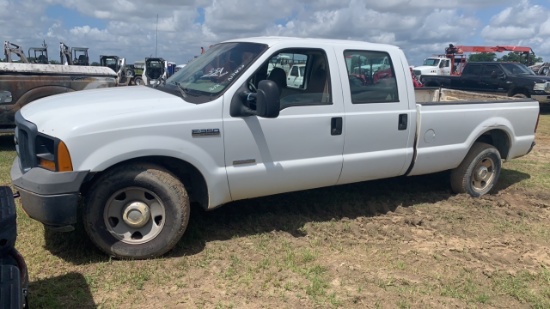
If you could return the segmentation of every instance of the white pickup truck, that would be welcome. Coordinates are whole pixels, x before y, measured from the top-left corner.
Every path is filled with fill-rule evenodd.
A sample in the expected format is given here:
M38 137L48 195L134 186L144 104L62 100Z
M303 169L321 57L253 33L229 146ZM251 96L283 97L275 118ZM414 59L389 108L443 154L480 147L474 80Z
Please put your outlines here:
M476 96L459 101L460 91L450 93L437 89L415 90L403 51L396 47L356 41L267 37L232 40L217 44L160 85L101 89L53 96L38 100L22 108L16 115L16 157L11 170L11 177L27 215L52 228L68 232L77 222L77 208L81 207L83 223L90 238L102 250L113 257L146 258L159 256L172 249L186 231L190 213L190 200L210 210L232 201L294 191L404 175L417 175L450 170L450 186L456 192L478 197L489 192L498 180L502 161L526 155L533 147L539 112L539 103L530 99ZM270 61L280 54L290 55L305 64L304 84L299 88L287 87L284 70L275 67L267 74ZM358 78L346 58L368 59L388 57L389 69Z

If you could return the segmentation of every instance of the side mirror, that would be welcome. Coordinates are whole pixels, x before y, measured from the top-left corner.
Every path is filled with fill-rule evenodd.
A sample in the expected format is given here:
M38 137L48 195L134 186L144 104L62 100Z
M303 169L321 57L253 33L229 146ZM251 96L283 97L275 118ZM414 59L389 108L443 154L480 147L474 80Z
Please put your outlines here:
M261 80L258 85L257 92L249 95L250 97L256 101L256 115L260 117L269 118L274 118L278 117L280 109L280 91L277 85L274 81L268 80Z
M274 118L278 117L280 108L280 91L276 83L270 80L263 80L259 82L256 92L250 92L246 84L241 87L231 101L230 106L230 115L233 117L240 117L257 116L267 118Z

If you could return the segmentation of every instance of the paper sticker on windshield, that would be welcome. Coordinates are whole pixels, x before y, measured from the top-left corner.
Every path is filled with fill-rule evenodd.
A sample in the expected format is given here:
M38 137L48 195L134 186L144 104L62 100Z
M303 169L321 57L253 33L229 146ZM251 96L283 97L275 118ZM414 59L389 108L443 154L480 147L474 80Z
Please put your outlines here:
M213 68L206 74L202 76L205 77L221 77L229 73L230 72L225 71L224 73L224 67L219 67L221 68Z

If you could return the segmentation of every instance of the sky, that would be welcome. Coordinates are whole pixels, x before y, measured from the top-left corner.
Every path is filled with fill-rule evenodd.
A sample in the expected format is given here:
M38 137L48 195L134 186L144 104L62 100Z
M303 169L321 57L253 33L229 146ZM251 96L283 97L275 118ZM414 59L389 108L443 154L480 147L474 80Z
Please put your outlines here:
M538 56L550 62L550 0L385 0L381 1L337 0L156 0L0 0L0 38L19 45L26 51L31 47L39 47L46 42L50 59L59 60L59 43L63 42L70 47L88 47L91 61L99 62L99 55L115 55L126 58L127 64L149 57L159 57L181 64L186 63L200 54L200 49L225 40L253 36L282 36L348 39L397 45L405 52L410 65L420 65L424 58L436 54L442 54L447 45L518 45L531 47Z

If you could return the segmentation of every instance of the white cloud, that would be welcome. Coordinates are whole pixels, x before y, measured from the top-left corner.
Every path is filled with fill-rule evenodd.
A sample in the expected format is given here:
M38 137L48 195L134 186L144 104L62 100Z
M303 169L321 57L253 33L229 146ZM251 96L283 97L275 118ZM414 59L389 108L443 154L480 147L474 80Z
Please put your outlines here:
M70 46L86 46L90 48L91 58L96 59L101 54L116 54L127 57L130 62L152 55L157 51L159 56L178 62L184 62L199 54L201 45L205 47L226 39L249 36L272 35L337 38L396 44L402 48L413 63L417 63L427 56L442 52L449 43L464 45L515 45L519 43L530 46L542 56L550 60L550 10L548 6L538 5L542 0L487 0L483 1L475 0L394 0L374 1L352 0L346 3L339 0L268 0L260 1L238 0L165 0L161 1L137 0L20 0L16 1L0 0L0 39L16 42L26 48L40 45L43 39L50 44L49 55L56 55L58 41L63 41ZM94 18L100 20L100 24L69 24L65 21L45 17L46 8L60 6L77 12L89 20Z

